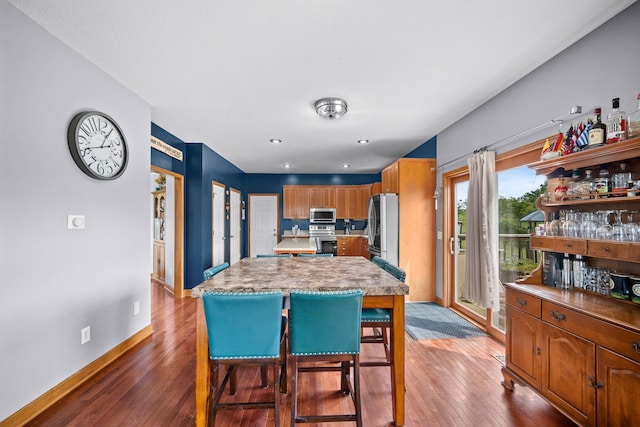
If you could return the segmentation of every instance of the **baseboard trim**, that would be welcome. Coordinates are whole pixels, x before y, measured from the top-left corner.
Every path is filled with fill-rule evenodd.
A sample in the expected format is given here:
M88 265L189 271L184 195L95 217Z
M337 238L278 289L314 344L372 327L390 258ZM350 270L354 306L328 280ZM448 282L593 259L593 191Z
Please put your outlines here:
M0 422L1 426L22 426L30 421L77 388L128 351L132 349L144 340L152 335L152 326L149 325L144 328L94 361L87 365L22 408L4 420Z

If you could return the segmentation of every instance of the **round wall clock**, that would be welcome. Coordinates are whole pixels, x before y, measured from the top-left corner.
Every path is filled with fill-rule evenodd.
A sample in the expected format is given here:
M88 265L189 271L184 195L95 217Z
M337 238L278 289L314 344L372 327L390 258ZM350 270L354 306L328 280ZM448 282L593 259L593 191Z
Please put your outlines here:
M128 153L123 132L114 120L106 114L95 111L87 111L77 114L72 120L68 129L68 144L70 152L76 164L85 174L92 178L102 180L110 180L115 179L122 175L127 165Z

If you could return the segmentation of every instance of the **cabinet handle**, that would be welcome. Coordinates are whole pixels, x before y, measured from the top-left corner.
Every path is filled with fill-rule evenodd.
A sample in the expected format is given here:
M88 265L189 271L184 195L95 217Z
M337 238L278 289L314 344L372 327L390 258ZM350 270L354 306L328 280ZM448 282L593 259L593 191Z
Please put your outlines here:
M640 353L640 344L636 343L638 342L633 342L632 345L633 349L638 353Z
M519 297L516 297L516 302L521 306L526 306L527 304L527 300L523 298Z
M553 310L549 313L552 318L558 321L562 321L566 320L566 315L560 312L558 312Z
M541 353L541 349L538 345L538 347L536 347L536 355L540 355Z
M603 251L608 252L610 252L610 248L608 247L603 247Z
M604 384L601 382L595 382L595 381L594 377L590 376L588 376L589 386L595 389L598 389L604 387Z
M573 244L569 243L568 242L565 246L569 248L572 248L573 246Z

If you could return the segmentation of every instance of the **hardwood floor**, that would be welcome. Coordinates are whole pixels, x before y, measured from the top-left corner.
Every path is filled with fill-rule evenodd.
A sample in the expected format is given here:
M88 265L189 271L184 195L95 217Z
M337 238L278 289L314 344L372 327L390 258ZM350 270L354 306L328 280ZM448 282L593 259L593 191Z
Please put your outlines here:
M195 301L190 298L176 300L160 286L152 284L152 313L153 336L122 357L107 370L97 375L27 425L35 426L194 426L195 398ZM500 363L491 355L504 353L503 345L488 337L416 341L406 334L406 426L467 426L471 427L498 426L574 426L570 421L529 389L517 386L515 392L509 392L501 386ZM369 427L388 426L392 418L389 373L387 367L361 367L363 425ZM332 411L349 410L351 399L339 394L339 378L331 374L302 374L299 385L302 393L298 404L302 411ZM269 410L246 410L242 411L222 411L216 418L216 424L221 427L256 426L273 426L273 412ZM249 394L256 398L262 393L271 393L259 387L259 369L249 369L239 371L237 399L243 399ZM361 360L384 356L382 346L370 344L362 346ZM281 427L289 425L290 396L282 397ZM224 399L233 400L232 396L225 394ZM334 425L351 425L345 422Z

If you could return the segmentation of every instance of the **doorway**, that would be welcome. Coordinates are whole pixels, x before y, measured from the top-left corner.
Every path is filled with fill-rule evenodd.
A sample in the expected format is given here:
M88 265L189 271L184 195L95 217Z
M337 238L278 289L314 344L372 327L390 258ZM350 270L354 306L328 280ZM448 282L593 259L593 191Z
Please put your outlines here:
M229 264L233 265L241 259L242 245L241 246L242 239L241 214L242 216L241 207L241 192L233 188L230 188L230 197L229 204L230 202L229 237Z
M171 171L152 165L150 178L151 202L151 231L152 243L151 278L173 292L175 298L183 298L186 294L184 286L184 177ZM155 245L160 236L164 238L163 245ZM156 222L156 217L163 220ZM164 194L164 203L161 199ZM164 179L164 185L160 184Z
M484 327L490 335L504 342L504 294L502 289L499 311L483 308L464 298L463 293L466 250L466 208L469 173L468 166L442 174L444 203L443 224L444 235L448 236L443 246L443 304L454 309ZM529 235L510 225L506 219L513 218L520 219L519 212L511 212L513 206L525 206L525 202L538 190L540 185L533 171L526 166L539 159L540 148L544 142L538 141L496 156L496 177L498 186L499 226L499 252L501 271L500 280L504 283L516 280L505 276L504 270L511 265L521 265L520 257L527 253Z
M260 254L273 254L273 248L278 244L279 226L279 194L249 194L249 256L254 257Z
M225 242L226 238L225 225L225 186L212 180L212 266L218 265L224 262L225 256Z

